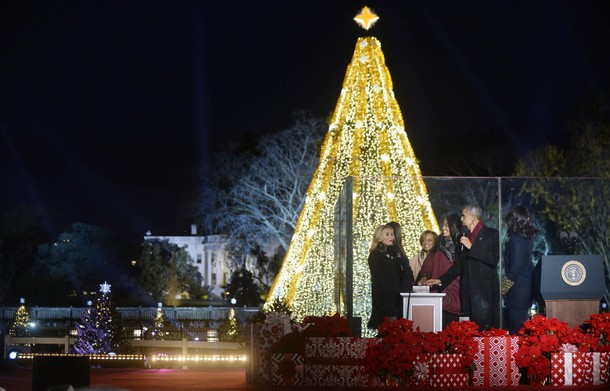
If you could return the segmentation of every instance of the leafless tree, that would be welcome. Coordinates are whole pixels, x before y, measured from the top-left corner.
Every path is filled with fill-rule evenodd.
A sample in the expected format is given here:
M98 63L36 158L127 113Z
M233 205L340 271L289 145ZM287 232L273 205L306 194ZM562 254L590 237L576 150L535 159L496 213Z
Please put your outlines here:
M285 250L288 246L296 225L314 171L318 164L320 145L327 127L326 122L304 113L297 113L295 117L295 125L279 133L264 136L248 149L235 147L220 153L215 157L211 175L207 180L202 193L201 212L207 231L225 234L230 238L230 248L242 254L254 248L271 244L279 245Z

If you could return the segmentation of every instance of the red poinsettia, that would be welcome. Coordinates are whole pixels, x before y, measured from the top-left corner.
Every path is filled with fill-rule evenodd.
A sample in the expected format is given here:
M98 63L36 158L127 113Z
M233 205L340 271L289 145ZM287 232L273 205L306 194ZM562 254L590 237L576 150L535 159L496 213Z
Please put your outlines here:
M462 354L464 357L465 366L471 366L474 360L474 357L477 350L477 345L473 337L478 337L478 325L471 321L463 321L459 322L452 322L443 330L438 334L444 346L443 353L451 353Z
M478 333L478 326L473 322L453 322L442 331L437 333L413 330L413 321L405 319L398 319L391 321L385 321L378 330L379 335L383 337L367 350L366 368L369 372L384 379L398 379L406 385L415 383L421 379L423 372L422 363L427 360L426 355L433 353L460 354L464 355L464 362L467 367L472 364L477 347L474 338Z
M413 321L401 318L392 321L386 320L378 329L379 335L384 336L367 349L365 366L368 372L383 379L391 378L398 379L407 384L412 380L414 365L420 357L423 359L423 355L430 350L438 351L441 348L438 342L438 338L434 338L433 333L413 332Z
M305 338L304 334L300 331L299 325L291 325L291 332L283 335L280 339L271 346L269 351L272 353L303 353L305 349Z
M495 328L493 328L493 327L488 330L484 330L479 333L480 338L481 337L491 337L508 336L509 334L508 330Z
M547 318L541 315L537 315L525 322L522 328L518 333L519 339L519 349L515 354L515 358L517 366L523 368L527 368L530 381L534 381L539 382L547 378L551 372L551 364L550 357L552 352L559 352L562 345L567 344L572 345L580 349L587 350L581 345L584 340L584 334L577 328L569 328L567 323L562 322L554 318Z
M353 335L346 318L341 316L338 312L331 316L323 315L325 316L308 316L304 318L302 324L306 327L303 331L306 337L351 337Z
M598 352L610 352L610 312L604 312L602 313L590 315L588 320L585 321L582 327L585 331L584 338L584 343L588 344L591 351Z

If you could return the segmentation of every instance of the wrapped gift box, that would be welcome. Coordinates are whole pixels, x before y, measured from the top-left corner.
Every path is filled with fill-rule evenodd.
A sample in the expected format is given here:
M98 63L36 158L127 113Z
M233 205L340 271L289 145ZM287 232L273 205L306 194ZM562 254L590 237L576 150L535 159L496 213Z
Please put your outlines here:
M272 355L271 361L272 371L272 380L274 385L287 385L291 386L296 385L304 385L304 360L303 355L295 353L277 353Z
M610 379L610 352L603 352L599 353L593 353L593 385L608 385L610 382L609 377Z
M367 347L371 344L376 342L377 339L352 337L308 337L305 341L305 384L312 386L355 387L361 387L370 386L375 380L370 377L364 368Z
M434 374L429 377L429 385L433 387L459 387L468 386L469 379L469 375L466 373L453 373L449 374Z
M269 316L264 323L259 323L251 324L246 335L246 345L248 349L249 363L246 367L246 377L247 381L252 383L271 384L272 380L271 355L269 351L272 345L280 339L285 334L290 331L290 321L288 316Z
M434 375L457 374L467 373L466 372L463 355L459 354L452 354L445 353L441 354L430 354L429 365L430 373Z
M518 349L518 336L495 336L493 337L476 337L475 341L478 347L474 359L475 368L473 374L473 385L478 386L519 386L519 370L515 363L514 356Z
M341 387L365 387L373 385L376 379L371 378L367 373L363 365L337 365L317 364L305 365L305 384L308 386ZM382 384L377 378L377 386Z
M602 353L596 352L576 352L574 353L553 353L551 356L551 384L559 386L568 385L591 385L608 384L608 369L610 353L606 352Z
M305 341L305 357L308 359L322 359L345 360L351 360L355 363L362 362L365 358L367 347L374 341L368 338L348 337L308 337Z

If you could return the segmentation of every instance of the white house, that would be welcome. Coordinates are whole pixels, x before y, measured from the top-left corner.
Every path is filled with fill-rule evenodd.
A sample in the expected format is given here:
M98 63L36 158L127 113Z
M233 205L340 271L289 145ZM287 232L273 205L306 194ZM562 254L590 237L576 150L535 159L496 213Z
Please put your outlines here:
M198 235L196 224L191 225L191 235L187 236L154 236L148 231L143 239L148 241L159 240L165 240L180 247L185 249L192 259L202 276L202 286L207 286L213 294L222 297L223 291L223 287L227 285L229 281L231 272L229 265L228 253L225 249L226 241L226 236L222 235L208 235L204 236Z

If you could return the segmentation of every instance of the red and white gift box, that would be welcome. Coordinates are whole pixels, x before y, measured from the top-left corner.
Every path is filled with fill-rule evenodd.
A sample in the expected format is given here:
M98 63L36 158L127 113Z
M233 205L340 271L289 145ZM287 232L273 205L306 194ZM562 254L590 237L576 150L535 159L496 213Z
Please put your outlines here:
M464 356L461 354L454 354L444 353L442 354L431 354L429 364L430 373L435 375L456 374L466 373L464 361Z
M305 341L305 357L310 358L323 358L355 360L364 360L367 348L371 342L371 339L354 337L308 337Z
M271 313L263 324L251 324L249 331L246 335L246 345L248 348L248 352L250 363L246 368L246 378L248 382L254 383L269 384L273 382L272 373L271 358L269 352L271 346L290 330L290 319L286 316Z
M515 361L514 356L518 349L518 336L494 336L492 337L478 337L474 338L478 346L474 359L475 368L473 374L473 385L478 386L519 386L519 371Z
M452 373L448 374L437 374L430 376L429 385L433 387L459 387L468 386L469 379L469 375L466 373Z
M551 384L556 386L573 385L603 385L608 384L609 364L610 353L606 352L601 353L597 352L576 352L574 353L552 353L551 358Z
M274 385L303 385L304 381L304 360L302 354L292 353L277 353L272 355L271 361L272 373L272 380Z
M305 341L305 384L309 386L350 387L368 387L374 379L369 376L364 367L366 351L369 345L376 342L376 339L352 337L308 337Z
M317 364L307 364L305 367L305 385L309 386L324 387L365 387L371 385L372 380L366 371L363 365L339 365Z

